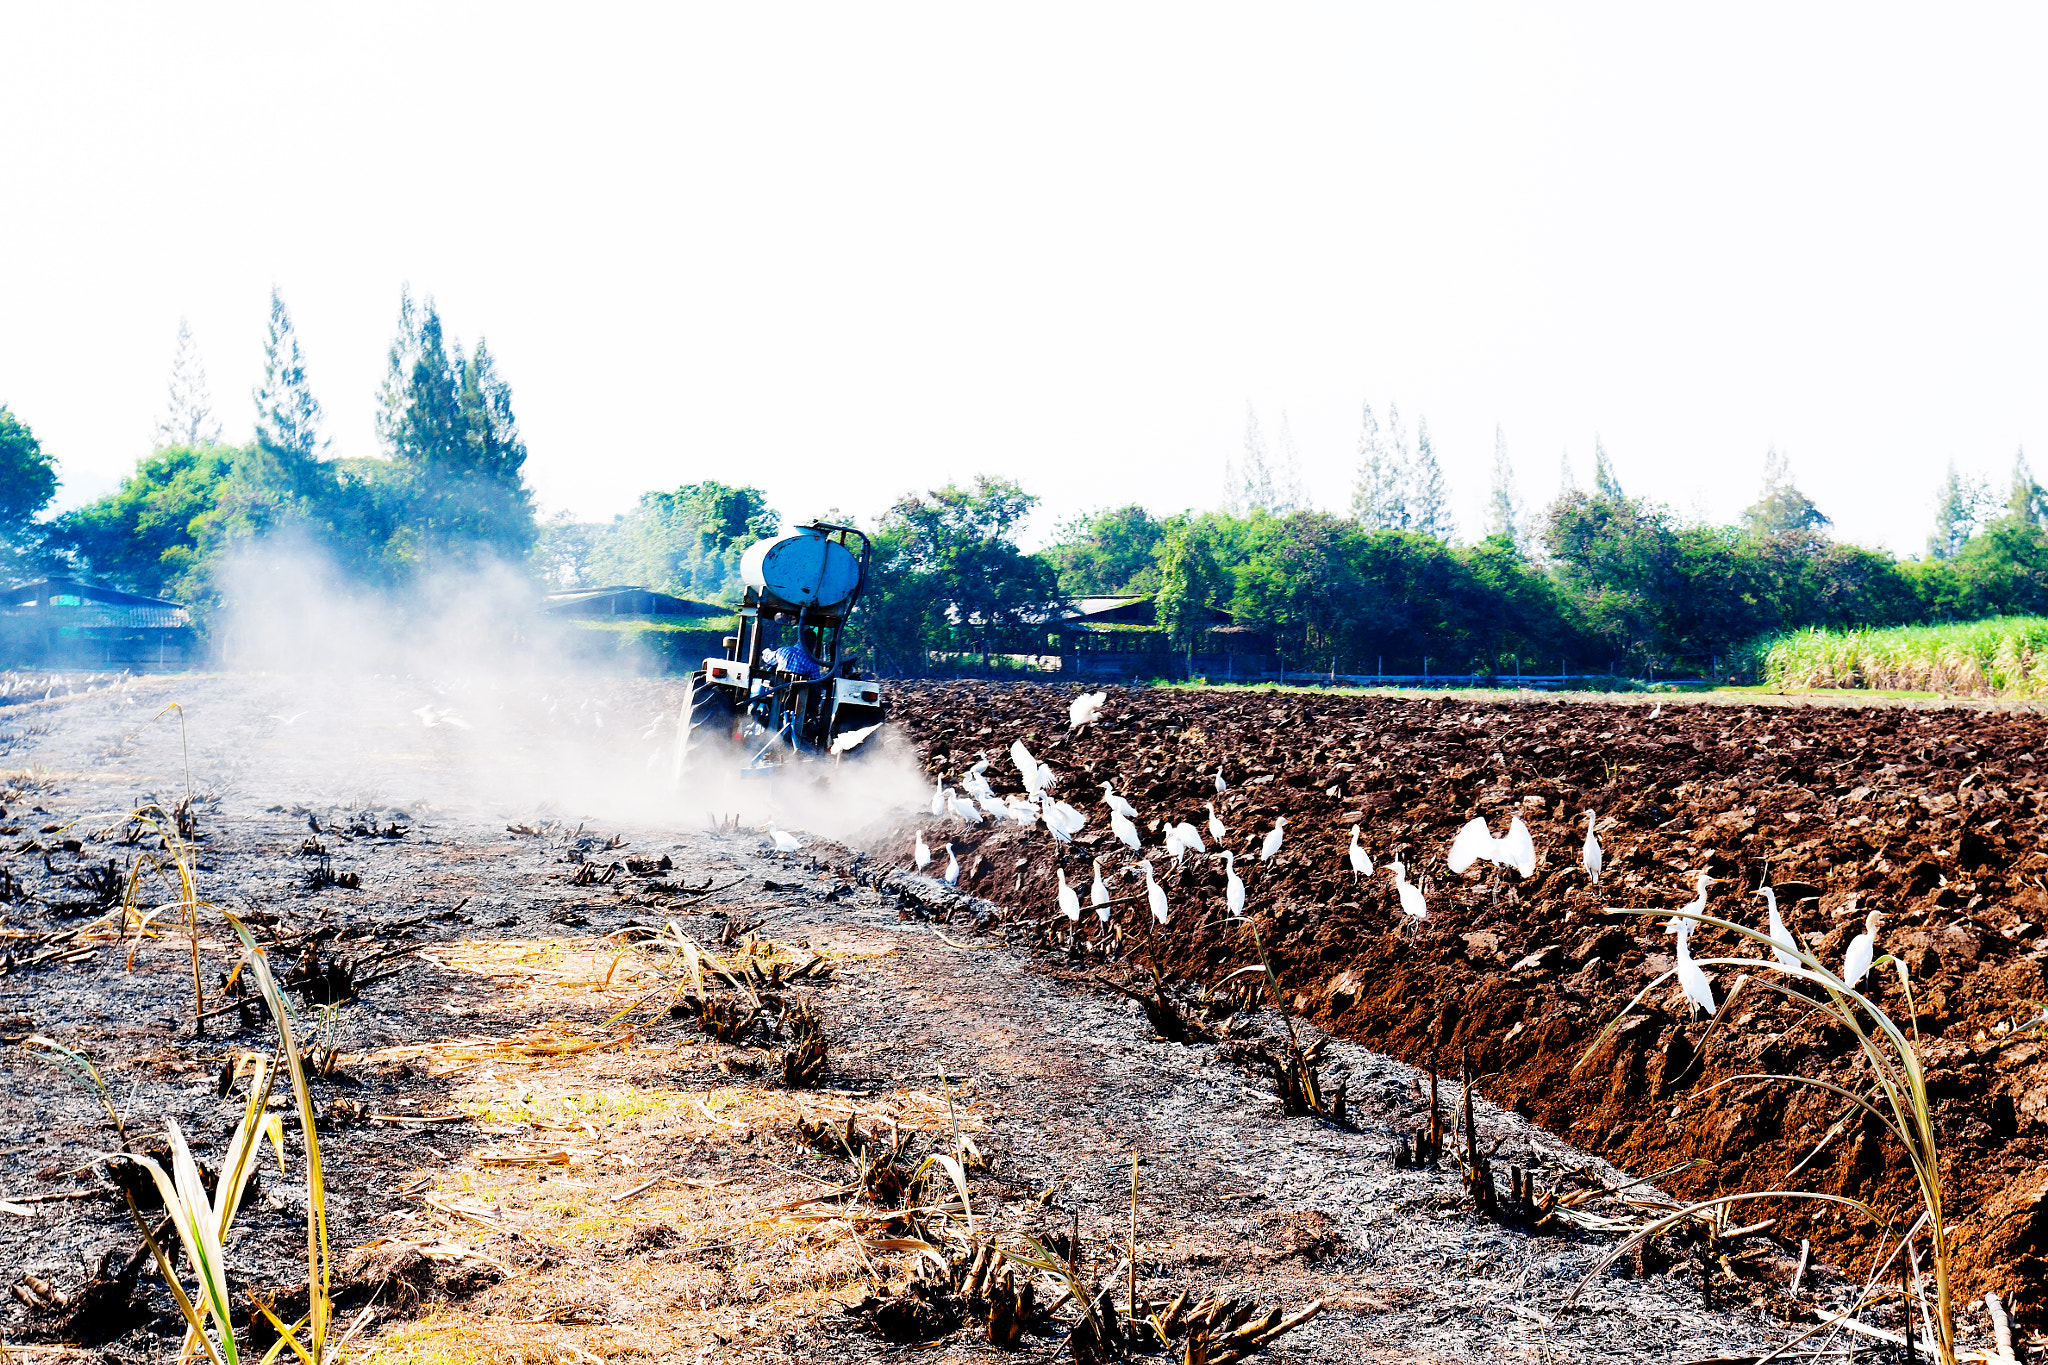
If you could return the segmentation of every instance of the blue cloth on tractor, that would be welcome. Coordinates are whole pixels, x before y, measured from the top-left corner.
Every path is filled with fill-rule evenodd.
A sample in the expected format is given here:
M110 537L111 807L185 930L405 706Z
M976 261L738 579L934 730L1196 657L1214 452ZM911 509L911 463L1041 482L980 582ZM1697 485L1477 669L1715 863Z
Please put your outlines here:
M765 660L773 669L805 679L814 679L822 675L821 665L799 644L791 644L767 652Z

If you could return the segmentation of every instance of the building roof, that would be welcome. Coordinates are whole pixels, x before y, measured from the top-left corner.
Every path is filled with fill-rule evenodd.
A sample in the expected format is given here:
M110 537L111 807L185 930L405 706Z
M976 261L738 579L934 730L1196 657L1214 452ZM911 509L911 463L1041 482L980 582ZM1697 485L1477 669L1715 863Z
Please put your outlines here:
M1071 600L1071 610L1061 622L1061 629L1085 632L1093 628L1115 626L1157 627L1156 599L1149 595L1100 595L1077 597ZM1213 607L1202 606L1197 609L1213 627L1230 625L1233 619L1230 613Z
M731 609L695 601L660 592L644 585L613 585L551 592L541 608L546 613L569 616L678 616L704 618L731 616Z
M70 579L48 578L12 586L0 601L0 613L19 621L44 621L70 626L105 627L128 629L179 629L191 625L190 610L183 604Z

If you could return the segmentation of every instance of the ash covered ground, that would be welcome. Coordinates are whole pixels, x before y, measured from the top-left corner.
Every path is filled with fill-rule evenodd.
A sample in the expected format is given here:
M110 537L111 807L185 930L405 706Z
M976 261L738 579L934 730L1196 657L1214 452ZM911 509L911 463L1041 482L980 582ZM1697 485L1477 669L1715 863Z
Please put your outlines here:
M1029 734L1075 779L1095 753L1138 801L1176 799L1179 754L1149 787L1124 777L1122 743L1186 744L1179 693L1118 696L1113 721L1066 753L1042 717L1061 697L976 688L903 693L906 744L817 781L671 790L664 767L679 687L655 682L278 678L8 679L0 729L6 975L0 977L7 1142L0 1161L0 1275L16 1288L0 1331L47 1354L167 1359L181 1331L103 1159L122 1142L91 1090L24 1040L46 1036L93 1059L138 1150L174 1119L216 1157L245 1101L221 1094L221 1070L274 1035L221 990L238 954L221 921L199 916L206 1032L195 1034L189 939L166 912L140 930L114 893L143 861L143 910L175 899L146 868L163 850L135 810L190 801L200 896L252 923L280 971L298 971L300 1028L314 1040L341 1322L362 1324L350 1351L385 1360L895 1359L921 1335L920 1359L996 1358L984 1295L950 1292L914 1240L958 1262L969 1235L1071 1247L1078 1267L1168 1316L1173 1297L1319 1314L1268 1344L1256 1359L1677 1361L1754 1357L1804 1330L1850 1290L1823 1266L1788 1295L1796 1248L1762 1235L1711 1248L1667 1238L1568 1296L1619 1237L1587 1225L1640 1218L1655 1192L1621 1172L1481 1099L1475 1125L1497 1168L1520 1166L1577 1210L1536 1230L1473 1212L1453 1160L1401 1169L1391 1154L1428 1123L1427 1078L1342 1036L1362 1034L1288 958L1287 986L1335 1036L1301 1025L1325 1081L1345 1087L1345 1123L1286 1113L1261 1065L1287 1036L1276 1010L1195 989L1242 953L1203 952L1200 933L1162 943L1181 998L1215 1041L1167 1043L1124 988L1143 981L1127 945L1095 955L1043 930L1050 847L959 837L973 898L907 871L905 852L928 791L919 770ZM267 1160L229 1246L237 1293L303 1301L305 1176L298 1151L282 1175ZM921 1154L967 1151L971 1214L929 1183L894 1189L882 1167L915 1177ZM1065 1351L1076 1315L1045 1282L1020 1344L1031 1357ZM1365 908L1367 899L1321 875L1333 857L1300 824L1299 900ZM793 1018L822 1022L823 1074L792 1087ZM1263 787L1243 754L1245 790L1306 810L1281 758ZM714 1036L702 997L759 1007L729 1042ZM687 938L737 977L698 991L679 945ZM1493 1055L1477 1090L1533 1106ZM803 832L798 854L779 857L756 826L770 819ZM1136 1273L1128 1271L1134 1153L1137 1158ZM1455 1120L1460 1088L1444 1081L1443 1116ZM1289 747L1304 761L1326 725Z

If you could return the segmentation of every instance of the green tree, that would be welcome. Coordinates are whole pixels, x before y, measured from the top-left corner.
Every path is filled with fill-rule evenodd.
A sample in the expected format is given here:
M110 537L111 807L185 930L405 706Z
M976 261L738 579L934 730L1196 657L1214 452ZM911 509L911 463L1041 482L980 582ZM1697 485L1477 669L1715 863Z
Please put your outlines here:
M1062 527L1058 540L1045 551L1057 568L1060 591L1070 595L1086 595L1154 592L1160 585L1160 569L1154 557L1168 531L1141 506L1133 504L1079 516Z
M1612 462L1597 434L1594 444L1594 492L1599 498L1616 503L1624 502L1626 498Z
M1767 535L1801 531L1818 531L1832 523L1797 487L1790 475L1788 459L1773 447L1768 449L1765 459L1763 485L1759 500L1742 513L1742 524L1751 531Z
M294 473L295 479L311 484L312 468L324 455L328 443L321 433L322 408L310 389L299 339L280 293L274 286L271 292L262 381L252 393L256 410L255 443Z
M1489 538L1502 538L1519 550L1523 543L1523 511L1502 429L1496 424L1493 467L1484 523L1484 535Z
M1370 404L1366 402L1363 406L1358 449L1358 465L1354 480L1351 507L1353 517L1362 527L1372 530L1398 530L1406 523L1405 489L1407 474L1383 432Z
M603 583L642 583L681 596L715 600L739 595L738 561L749 545L776 532L780 521L761 490L704 480L666 492L643 493L634 509L598 531L587 571Z
M899 498L876 527L873 582L856 631L866 647L886 650L901 664L928 649L974 650L985 656L1011 645L1044 647L1043 633L1053 614L1057 573L1049 559L1024 553L1016 544L1017 531L1037 500L1012 480L982 474L968 488L955 485Z
M1962 475L1951 459L1937 494L1934 531L1928 542L1928 554L1936 560L1950 560L1959 555L1977 529L1989 493L1981 477Z
M416 313L406 295L401 300L400 333L390 349L390 370L380 402L379 428L405 488L404 508L390 544L396 556L407 563L475 563L486 559L520 562L532 551L536 538L531 495L521 473L528 454L514 417L509 386L497 375L493 357L482 339L468 360L446 337L441 317L430 302ZM402 387L394 381L409 363L410 373Z
M184 578L200 564L202 520L217 508L221 487L241 450L217 446L170 446L146 456L114 492L61 518L52 531L52 542L74 555L91 574L143 594L177 596Z
M0 568L12 570L18 556L28 548L35 519L53 498L59 484L54 460L44 452L30 427L24 423L4 404L0 404Z
M1158 585L1154 603L1156 623L1181 650L1194 650L1209 625L1207 610L1228 594L1229 580L1217 563L1214 541L1204 527L1181 517L1167 530L1155 545L1155 572Z
M1425 417L1418 419L1416 451L1409 475L1405 528L1447 542L1455 533L1455 523L1450 511L1448 493L1441 467L1435 455Z

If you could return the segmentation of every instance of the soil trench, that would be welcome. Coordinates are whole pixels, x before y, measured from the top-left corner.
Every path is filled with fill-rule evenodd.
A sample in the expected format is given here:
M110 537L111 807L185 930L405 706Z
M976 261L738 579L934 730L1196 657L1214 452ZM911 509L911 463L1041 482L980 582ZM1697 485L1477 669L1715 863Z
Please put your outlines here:
M964 887L1047 920L1055 913L1055 866L1084 887L1099 855L1119 896L1141 889L1135 858L1110 834L1098 784L1108 781L1138 809L1145 847L1176 909L1157 946L1166 969L1210 982L1247 962L1247 936L1222 924L1225 869L1216 847L1175 867L1160 848L1159 819L1205 824L1212 803L1293 1006L1322 1026L1411 1062L1466 1054L1502 1102L1633 1172L1700 1161L1666 1183L1684 1197L1794 1187L1860 1196L1889 1213L1913 1203L1910 1169L1873 1124L1843 1123L1837 1098L1765 1083L1715 1084L1745 1072L1792 1072L1856 1085L1852 1041L1760 989L1745 989L1710 1040L1673 985L1657 991L1590 1057L1587 1047L1674 958L1660 918L1603 915L1606 906L1677 908L1692 900L1698 871L1717 877L1709 912L1764 927L1759 885L1774 884L1788 924L1824 960L1837 964L1872 910L1884 916L1877 949L1908 964L1947 1168L1945 1181L1965 1294L1999 1290L2038 1314L2048 1287L2048 1054L2043 1051L2048 796L2037 759L2044 721L2030 709L1681 704L1615 704L1111 688L1102 723L1069 733L1070 686L934 684L895 689L893 716L921 745L929 775L953 783L983 755L1000 792L1023 790L1006 746L1020 738L1091 822L1068 849L1012 824L934 827L960 853ZM1499 835L1519 813L1540 852L1534 876L1451 875L1443 859L1457 829L1477 814ZM1776 1206L1781 1234L1810 1238L1839 1264L1861 1267L1884 1226L1838 1208ZM1384 864L1399 857L1426 894L1427 918L1404 916ZM1587 810L1596 811L1606 873L1597 894L1580 862ZM1694 957L1757 957L1755 945L1704 929L1694 937ZM1909 1015L1900 981L1883 971L1865 984L1901 1022ZM1345 853L1355 823L1377 869L1354 880ZM1278 857L1259 862L1260 841L1282 815L1288 823ZM1717 1000L1729 995L1741 968L1713 969Z

